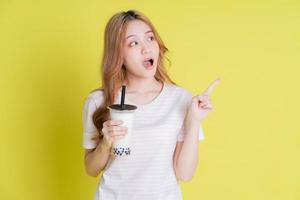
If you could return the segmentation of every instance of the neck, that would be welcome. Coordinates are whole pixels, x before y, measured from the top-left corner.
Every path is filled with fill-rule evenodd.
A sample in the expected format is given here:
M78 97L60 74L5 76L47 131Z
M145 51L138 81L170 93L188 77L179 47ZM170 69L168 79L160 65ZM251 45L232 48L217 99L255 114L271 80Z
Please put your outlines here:
M131 93L146 93L154 91L160 91L162 86L162 84L159 80L158 82L153 76L152 78L144 79L146 78L141 79L135 78L125 79L124 83L122 84L126 85L126 92Z

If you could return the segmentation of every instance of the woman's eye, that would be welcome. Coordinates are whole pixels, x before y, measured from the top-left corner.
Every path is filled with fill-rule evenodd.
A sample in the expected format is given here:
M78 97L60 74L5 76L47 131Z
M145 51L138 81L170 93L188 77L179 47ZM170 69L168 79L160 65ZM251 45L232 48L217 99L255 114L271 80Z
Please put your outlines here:
M136 45L137 44L139 43L135 41L134 41L130 43L129 42L129 47L132 47ZM155 37L154 36L150 36L148 39L151 41L155 40Z
M129 47L134 46L135 43L138 43L134 41L135 42L132 42L128 45L131 46Z
M154 36L151 36L149 37L152 42L155 38L154 37Z

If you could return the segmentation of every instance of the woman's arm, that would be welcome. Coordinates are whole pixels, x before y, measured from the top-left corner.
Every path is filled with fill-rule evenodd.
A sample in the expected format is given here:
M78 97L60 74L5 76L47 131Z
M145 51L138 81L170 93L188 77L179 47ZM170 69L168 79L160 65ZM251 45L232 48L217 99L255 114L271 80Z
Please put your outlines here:
M173 164L175 173L177 178L182 181L187 181L191 180L195 172L197 166L198 160L198 148L199 140L198 142L199 132L199 123L194 121L189 121L189 119L186 125L186 130L185 137L183 142L177 142L177 143L174 155Z
M198 148L199 140L198 142L199 132L199 122L201 123L204 118L208 115L208 113L212 111L212 106L209 95L217 84L221 81L218 79L214 80L209 86L201 95L197 95L193 97L191 103L188 108L187 114L184 121L185 129L185 135L184 142L178 142L175 151L173 163L175 172L177 177L182 180L186 181L191 180L194 174L198 161Z
M97 177L99 173L103 170L109 159L110 154L111 146L107 144L106 140L104 138L102 139L101 139L96 148L92 149L86 149L85 152L85 168L88 175L95 177Z

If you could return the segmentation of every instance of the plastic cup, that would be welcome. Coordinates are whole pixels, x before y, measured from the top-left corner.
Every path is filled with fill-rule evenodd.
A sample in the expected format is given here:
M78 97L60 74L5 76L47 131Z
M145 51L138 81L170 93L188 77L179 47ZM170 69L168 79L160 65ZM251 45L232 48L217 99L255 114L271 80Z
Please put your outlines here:
M120 104L114 104L106 107L110 110L109 111L111 120L122 120L123 122L124 123L120 126L125 126L128 128L127 133L124 138L117 139L113 141L112 147L112 151L111 153L116 156L129 156L131 152L131 147L132 129L135 117L136 109L137 111L137 106L127 104L123 104L122 108Z

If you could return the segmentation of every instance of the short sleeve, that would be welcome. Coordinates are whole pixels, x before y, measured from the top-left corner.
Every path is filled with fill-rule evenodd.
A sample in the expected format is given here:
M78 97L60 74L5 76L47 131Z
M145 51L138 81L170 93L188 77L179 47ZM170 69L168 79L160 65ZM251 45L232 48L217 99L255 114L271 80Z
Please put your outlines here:
M180 141L184 141L184 135L185 131L184 130L184 126L183 126L180 131L177 138L178 143ZM198 140L201 141L205 139L204 134L203 128L201 123L200 125L199 130L199 135Z
M187 110L189 105L191 104L193 95L192 94L192 93L187 90L184 90L184 94L183 95L184 97L183 102L185 110L185 114L187 114ZM177 137L177 141L184 141L185 128L184 123L183 124L179 132ZM200 122L199 129L199 135L198 140L201 141L205 139L204 134L203 128L201 123Z
M91 96L88 96L85 101L82 112L82 116L83 138L83 147L87 149L92 149L96 147L99 141L98 140L100 139L92 140L92 138L98 135L98 131L93 122L92 118L93 114L97 107L95 102Z

